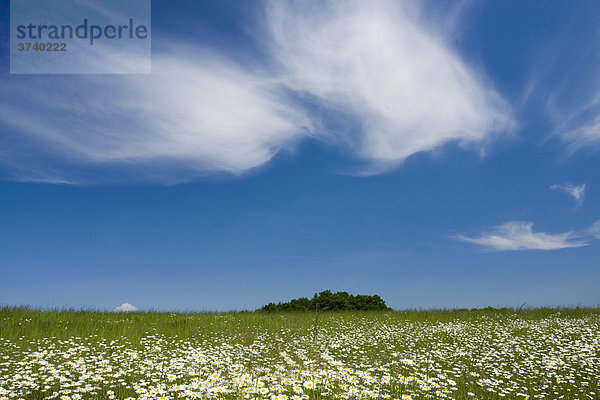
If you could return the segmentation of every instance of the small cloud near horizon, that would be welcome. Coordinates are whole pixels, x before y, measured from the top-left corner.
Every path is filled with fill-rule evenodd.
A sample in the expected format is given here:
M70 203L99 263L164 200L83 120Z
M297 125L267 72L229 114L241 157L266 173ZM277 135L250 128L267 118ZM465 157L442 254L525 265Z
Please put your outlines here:
M113 311L116 312L133 312L138 311L138 308L129 303L124 303L114 309Z
M479 245L493 251L511 251L534 250L555 250L587 246L589 243L582 241L574 241L575 237L572 231L554 234L533 231L533 222L514 221L510 221L493 228L487 232L475 237L468 237L461 234L456 235L455 239Z

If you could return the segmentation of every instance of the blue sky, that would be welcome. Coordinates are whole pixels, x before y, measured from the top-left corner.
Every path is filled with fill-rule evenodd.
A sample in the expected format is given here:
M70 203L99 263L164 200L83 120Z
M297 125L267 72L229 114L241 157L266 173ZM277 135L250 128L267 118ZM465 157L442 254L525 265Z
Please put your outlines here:
M265 303L305 296L327 289L380 295L394 308L566 305L600 304L600 51L600 5L593 2L353 2L152 1L152 75L9 75L8 4L1 4L0 134L0 304L111 309L127 301L141 309L180 310L253 309Z

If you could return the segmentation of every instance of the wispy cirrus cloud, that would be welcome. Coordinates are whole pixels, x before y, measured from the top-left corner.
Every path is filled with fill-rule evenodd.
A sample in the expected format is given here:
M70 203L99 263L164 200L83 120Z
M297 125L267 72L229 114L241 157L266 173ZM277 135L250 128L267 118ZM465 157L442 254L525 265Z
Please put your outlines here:
M413 154L434 149L448 142L457 142L465 146L476 145L481 147L498 133L504 133L513 126L511 111L503 100L477 71L467 65L445 39L423 21L417 9L407 2L378 1L370 2L352 1L341 3L333 1L302 3L272 1L268 4L269 50L282 69L284 82L292 89L305 95L330 112L342 115L335 121L339 125L331 129L335 141L350 149L354 155L368 163L363 173L377 173L395 167Z
M558 129L557 131L560 136L569 146L571 153L582 150L597 150L600 145L600 107L594 105L590 105L590 109L586 110L577 110L572 113L576 114L567 118L570 119L569 123L564 127ZM586 118L578 114L597 114L590 118Z
M80 168L103 169L117 168L136 175L135 179L148 179L172 183L208 173L223 172L238 174L266 163L279 151L293 145L299 138L309 134L311 122L286 97L269 76L244 69L232 61L212 52L199 54L195 48L194 52L181 50L170 53L155 54L153 58L153 74L146 76L106 76L12 77L0 83L1 92L11 94L0 99L0 119L18 132L18 140L9 140L8 145L18 149L11 154L1 153L4 163L13 164L17 179L80 182L89 179L84 175L71 172ZM19 164L23 157L16 157L20 152L42 164L32 170L32 163Z
M533 231L533 222L513 221L509 221L486 232L478 236L470 237L459 234L455 236L455 239L470 243L476 244L492 251L511 251L534 250L556 250L570 248L582 247L588 245L588 243L580 240L571 232L567 232L552 234Z
M561 70L561 74L553 76L551 88L547 97L547 111L554 123L553 135L559 138L566 146L567 151L570 155L580 151L595 151L600 150L600 31L596 26L595 32L588 32L588 40L580 41L576 35L564 38L570 49L562 48L557 54L554 67Z
M431 151L451 142L481 150L495 137L509 131L514 124L510 108L481 73L468 65L446 39L448 32L440 33L422 18L413 3L382 1L358 2L266 2L266 29L256 36L272 62L241 63L224 49L210 50L198 44L159 47L154 51L151 76L8 76L0 81L0 123L9 128L2 131L0 156L3 174L14 180L60 183L95 183L111 173L119 178L175 183L214 173L240 174L269 162L279 152L293 147L308 136L337 147L366 164L359 172L365 174L380 173L399 166L406 158L418 152ZM136 63L133 57L122 62Z
M596 239L600 240L600 220L598 220L590 227L588 231L590 235L591 235Z
M570 102L571 104L563 105L551 104L552 114L555 121L554 135L558 136L567 146L568 153L571 154L581 151L595 151L600 149L600 84L594 84L592 80L589 84L597 87L597 92L592 95L587 95L579 93L574 94L581 98L579 103ZM568 96L561 92L553 95L558 98ZM573 86L578 87L581 83ZM553 97L552 101L557 101ZM600 70L600 61L598 67Z
M550 186L550 189L563 192L568 194L573 197L578 206L583 203L585 196L586 184L576 185L569 183L563 184L555 184Z

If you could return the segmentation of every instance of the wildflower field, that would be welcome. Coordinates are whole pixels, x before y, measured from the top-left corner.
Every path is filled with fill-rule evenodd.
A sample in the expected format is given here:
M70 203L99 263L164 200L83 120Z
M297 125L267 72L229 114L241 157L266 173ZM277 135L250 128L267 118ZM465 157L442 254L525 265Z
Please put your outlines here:
M367 313L321 313L317 321L314 313L131 313L127 314L65 311L40 311L18 308L0 308L0 399L167 399L190 398L295 400L300 399L423 399L438 398L461 399L600 399L600 309L567 309L419 311Z

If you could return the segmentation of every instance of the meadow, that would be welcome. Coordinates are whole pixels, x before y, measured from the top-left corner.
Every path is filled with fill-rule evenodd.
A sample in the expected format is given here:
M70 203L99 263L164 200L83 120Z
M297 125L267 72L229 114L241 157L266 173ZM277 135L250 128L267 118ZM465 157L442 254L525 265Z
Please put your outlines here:
M164 313L152 312L118 313L82 311L47 311L5 307L0 310L0 399L167 399L190 398L293 400L306 399L432 399L600 399L600 309L500 309L436 311L334 312L312 313Z

